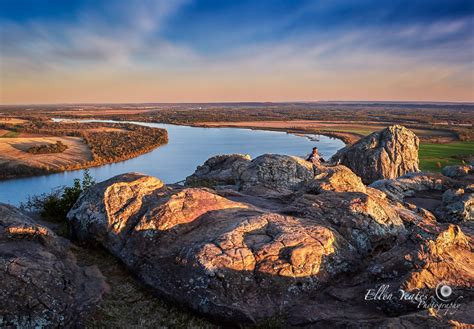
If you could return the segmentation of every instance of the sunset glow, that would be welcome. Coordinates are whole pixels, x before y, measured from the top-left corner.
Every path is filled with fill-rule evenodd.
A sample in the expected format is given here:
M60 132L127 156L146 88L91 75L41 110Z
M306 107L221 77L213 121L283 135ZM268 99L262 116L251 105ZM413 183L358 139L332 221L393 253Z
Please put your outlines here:
M5 0L0 3L1 45L1 75L0 96L2 104L100 102L177 102L266 101L372 100L452 101L474 101L474 25L472 1L322 1L176 1L156 0L134 1L91 1L87 0L61 1Z

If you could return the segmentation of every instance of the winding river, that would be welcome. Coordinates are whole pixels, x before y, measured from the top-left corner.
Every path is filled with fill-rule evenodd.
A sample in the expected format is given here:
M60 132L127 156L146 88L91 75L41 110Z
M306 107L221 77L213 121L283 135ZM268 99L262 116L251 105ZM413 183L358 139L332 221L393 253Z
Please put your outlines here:
M328 158L345 144L340 140L320 135L300 136L281 132L232 128L205 128L153 123L128 122L145 126L163 128L168 131L169 143L157 148L150 152L128 160L89 169L96 182L102 181L119 174L129 172L138 172L158 177L166 183L174 183L182 180L194 172L197 166L201 164L210 157L219 154L228 154L235 153L248 154L253 158L262 154L271 153L304 156L310 152L313 146L317 146L324 158ZM62 186L71 185L75 178L81 178L84 170L77 170L48 175L0 181L0 202L18 205L31 195L49 192L53 189ZM88 120L98 122L115 122L108 120Z

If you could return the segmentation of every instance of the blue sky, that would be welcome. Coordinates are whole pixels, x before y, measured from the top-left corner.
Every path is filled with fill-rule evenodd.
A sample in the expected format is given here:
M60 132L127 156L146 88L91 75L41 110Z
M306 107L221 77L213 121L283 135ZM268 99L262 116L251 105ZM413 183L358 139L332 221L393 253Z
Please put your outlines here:
M281 0L266 1L130 0L0 0L1 50L1 103L111 102L188 101L248 101L327 100L408 100L474 101L474 1L451 0L411 1L335 0L329 1Z

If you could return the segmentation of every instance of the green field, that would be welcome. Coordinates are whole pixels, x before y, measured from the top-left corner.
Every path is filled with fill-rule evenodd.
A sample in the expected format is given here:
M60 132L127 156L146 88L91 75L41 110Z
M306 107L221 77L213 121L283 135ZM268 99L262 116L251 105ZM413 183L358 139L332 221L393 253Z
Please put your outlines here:
M455 143L443 144L421 143L419 151L420 165L420 170L431 171L440 171L444 166L448 165L461 164L462 160L459 157L467 158L469 156L474 156L474 142L453 142ZM436 163L440 162L441 166Z
M375 128L362 128L344 127L340 128L336 127L330 127L332 128L328 129L329 131L353 133L356 134L363 136L366 136L378 130Z

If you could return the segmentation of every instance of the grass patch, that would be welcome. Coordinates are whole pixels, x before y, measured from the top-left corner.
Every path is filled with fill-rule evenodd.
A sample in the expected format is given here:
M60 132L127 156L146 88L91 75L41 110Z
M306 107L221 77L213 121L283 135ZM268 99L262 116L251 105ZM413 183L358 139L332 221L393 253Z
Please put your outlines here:
M96 265L105 277L110 287L110 292L106 294L102 302L87 321L86 328L195 328L216 328L216 326L203 319L175 306L170 305L152 294L151 289L139 283L122 265L119 261L102 248L73 245L73 251L81 266L87 266Z
M1 136L0 137L5 138L16 138L19 134L19 132L14 131L10 131L5 134Z
M421 143L419 151L420 169L426 171L432 171L436 172L441 170L444 166L451 165L461 164L463 160L471 156L474 156L474 142L453 142L455 143L443 144Z
M376 127L372 129L368 128L364 128L346 127L341 128L335 127L328 127L327 131L333 131L337 132L350 133L359 134L357 135L365 136L369 135L375 131L377 131Z

